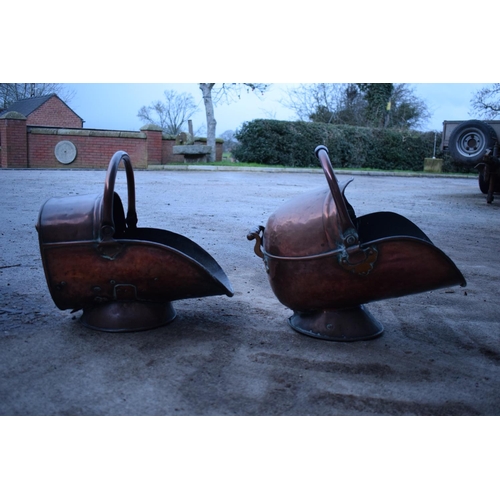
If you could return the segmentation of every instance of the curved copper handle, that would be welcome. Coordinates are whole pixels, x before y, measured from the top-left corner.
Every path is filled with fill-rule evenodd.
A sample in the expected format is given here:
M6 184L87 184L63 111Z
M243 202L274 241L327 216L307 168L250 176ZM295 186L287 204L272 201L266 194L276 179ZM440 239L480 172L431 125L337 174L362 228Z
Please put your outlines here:
M135 203L135 184L133 170L129 155L123 151L118 151L113 156L110 161L107 172L105 183L102 207L102 216L100 232L101 239L107 239L112 237L115 231L115 227L113 217L113 202L114 188L117 171L120 163L123 160L126 169L128 193L128 202L126 222L129 228L135 229L137 224L137 217Z
M358 233L356 227L350 217L344 198L340 189L328 155L328 150L325 145L320 145L315 148L315 153L322 167L331 191L335 203L337 208L341 232L347 246L351 246L359 243Z
M265 228L260 225L248 232L247 237L249 241L255 240L254 251L257 256L264 259L264 254L262 250L262 240Z

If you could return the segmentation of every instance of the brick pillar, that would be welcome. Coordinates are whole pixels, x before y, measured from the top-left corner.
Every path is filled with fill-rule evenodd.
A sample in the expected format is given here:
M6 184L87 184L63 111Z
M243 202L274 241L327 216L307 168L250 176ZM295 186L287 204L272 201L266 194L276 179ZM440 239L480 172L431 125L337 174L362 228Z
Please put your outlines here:
M0 118L0 167L5 168L28 167L27 129L25 116L19 113L15 112L10 112Z
M146 165L160 165L162 162L162 131L161 127L154 125L150 124L145 126L140 129L142 131L146 134L146 149L147 153L146 158Z

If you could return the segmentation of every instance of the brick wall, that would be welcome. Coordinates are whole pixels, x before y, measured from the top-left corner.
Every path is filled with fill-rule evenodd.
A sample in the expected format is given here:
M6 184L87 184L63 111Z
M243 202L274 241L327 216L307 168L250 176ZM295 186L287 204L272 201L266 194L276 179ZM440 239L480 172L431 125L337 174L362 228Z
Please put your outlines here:
M183 155L173 155L174 139L163 137L161 131L153 126L145 126L138 132L116 131L70 128L35 127L26 125L26 119L17 113L17 119L5 118L0 118L0 167L19 168L107 168L110 160L115 152L122 150L128 153L134 168L145 168L149 165L155 165L184 162ZM77 151L76 158L69 164L63 164L58 161L55 154L56 145L62 141L69 141L74 145ZM216 148L216 161L222 161L222 143L218 142Z
M79 168L107 168L111 158L116 151L122 150L128 153L134 168L146 168L148 164L147 151L147 135L142 132L107 131L86 129L68 129L38 128L28 127L28 166L38 168L64 167ZM55 146L62 141L70 141L76 148L77 152L75 160L67 165L61 164L55 156Z
M158 127L152 126L146 126L141 129L145 132L147 139L146 147L147 149L146 153L147 157L147 164L154 165L158 165L162 164L162 131Z
M0 119L0 166L25 167L28 160L27 149L26 126L26 118L17 113L13 113L14 118L6 119Z
M76 128L83 128L83 120L77 115L61 100L57 96L53 96L38 108L27 116L27 126L46 126L53 127Z

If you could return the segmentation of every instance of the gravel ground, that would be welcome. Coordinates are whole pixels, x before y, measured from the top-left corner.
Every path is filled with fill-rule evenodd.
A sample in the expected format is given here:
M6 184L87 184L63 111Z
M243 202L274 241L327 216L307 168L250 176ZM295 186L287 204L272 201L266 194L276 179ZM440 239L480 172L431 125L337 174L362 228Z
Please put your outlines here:
M455 263L467 279L467 288L456 287L372 303L367 308L386 328L378 339L351 343L328 342L304 336L291 329L286 321L292 313L272 294L262 261L253 253L253 243L246 240L248 230L265 221L283 203L304 192L327 185L322 173L206 171L135 171L138 226L172 230L197 242L215 258L229 277L235 292L234 297L218 296L174 302L178 317L166 326L144 332L113 334L86 329L78 320L80 313L58 310L47 291L35 225L41 205L50 197L102 192L105 171L39 170L5 170L0 171L1 216L0 261L0 415L498 415L500 411L500 305L497 292L500 281L500 234L496 225L500 215L500 197L489 206L472 178L454 178L357 175L346 193L358 216L384 210L400 213L418 225ZM118 173L116 189L126 205L126 184L124 172ZM340 182L350 177L339 173Z

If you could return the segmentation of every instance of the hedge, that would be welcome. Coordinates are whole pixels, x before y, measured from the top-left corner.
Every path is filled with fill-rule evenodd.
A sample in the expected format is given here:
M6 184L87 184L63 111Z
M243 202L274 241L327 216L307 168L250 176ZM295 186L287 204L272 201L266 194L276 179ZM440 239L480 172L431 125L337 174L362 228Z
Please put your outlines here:
M333 169L346 168L364 168L386 170L423 171L424 158L433 157L435 135L436 133L436 158L444 158L443 171L459 171L452 163L447 155L443 156L440 150L441 133L433 132L422 132L394 129L380 129L342 125L332 125L298 121L297 122L257 119L243 124L235 136L239 143L233 151L234 158L241 162L294 167L319 167L318 161L314 154L315 147L321 144L327 146ZM470 171L466 168L460 171Z

